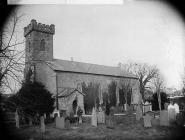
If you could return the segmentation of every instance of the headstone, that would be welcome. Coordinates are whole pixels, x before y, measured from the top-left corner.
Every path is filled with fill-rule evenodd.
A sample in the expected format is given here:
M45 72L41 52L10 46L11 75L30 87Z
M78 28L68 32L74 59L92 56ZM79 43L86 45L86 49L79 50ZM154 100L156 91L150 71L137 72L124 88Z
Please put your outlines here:
M128 109L128 104L124 104L124 110L127 111Z
M114 129L114 116L107 116L106 122L106 126L107 128Z
M160 126L169 126L168 113L168 111L167 110L163 110L161 111L160 112Z
M45 133L45 129L44 116L41 116L40 119L41 132L41 133Z
M168 110L168 103L166 103L168 102L164 103L164 110Z
M33 118L29 117L29 126L32 126L32 119Z
M68 129L70 128L70 121L67 119L65 122L65 128Z
M136 120L139 121L142 117L142 108L140 104L138 104L136 110Z
M179 113L179 106L176 102L174 105L174 106L176 114Z
M115 111L115 107L113 106L111 106L109 115L112 116L113 116Z
M172 107L169 107L170 105L168 107L168 113L169 123L171 123L175 122L176 116L175 109L172 105Z
M79 124L83 123L82 122L82 116L80 116L79 119Z
M97 117L95 108L93 107L91 121L91 125L97 127Z
M97 113L97 122L103 124L105 123L105 113L102 111L101 111Z
M21 127L19 125L19 116L17 111L16 109L15 115L16 127L17 128Z
M130 111L134 111L134 105L132 104L130 104L130 109L129 107Z
M144 127L152 127L151 122L152 118L153 117L148 114L147 114L143 117L144 119Z
M176 119L177 125L182 126L184 125L185 121L185 119L182 112L181 112L177 114Z
M159 126L160 124L160 120L156 118L153 118L151 121L152 126Z
M63 129L65 126L65 121L64 117L56 117L55 122L56 124L56 128Z
M44 113L44 119L46 119L46 113Z
M152 104L150 104L150 105L149 108L150 106L150 111L152 111Z

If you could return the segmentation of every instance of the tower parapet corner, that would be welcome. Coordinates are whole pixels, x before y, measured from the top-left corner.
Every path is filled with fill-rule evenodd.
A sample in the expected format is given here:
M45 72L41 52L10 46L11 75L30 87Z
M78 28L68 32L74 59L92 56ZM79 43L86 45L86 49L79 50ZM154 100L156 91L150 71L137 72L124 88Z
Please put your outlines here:
M24 27L24 37L25 37L32 31L36 31L50 34L54 34L55 32L55 25L53 24L49 25L51 26L40 23L36 23L38 22L34 19L32 19L30 24L26 27Z

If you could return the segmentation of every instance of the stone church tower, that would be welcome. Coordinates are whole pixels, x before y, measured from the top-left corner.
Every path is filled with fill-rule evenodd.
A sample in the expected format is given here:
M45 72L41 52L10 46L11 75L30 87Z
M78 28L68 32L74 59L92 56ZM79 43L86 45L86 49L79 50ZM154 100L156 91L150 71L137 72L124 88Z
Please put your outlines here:
M53 59L53 36L55 32L55 27L52 23L50 26L45 24L37 23L36 20L32 19L30 24L26 27L24 29L24 37L26 38L25 51L25 59L26 63L25 70L25 77L29 69L33 70L31 71L33 72L37 63L43 63L47 61L52 61Z

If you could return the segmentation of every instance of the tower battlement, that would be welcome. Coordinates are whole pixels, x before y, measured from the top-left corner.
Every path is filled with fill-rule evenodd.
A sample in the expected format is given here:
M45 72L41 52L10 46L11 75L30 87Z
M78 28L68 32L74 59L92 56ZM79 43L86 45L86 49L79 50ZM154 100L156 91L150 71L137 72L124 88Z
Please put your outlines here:
M39 23L36 23L38 22L34 19L32 19L30 24L26 27L24 27L24 37L25 37L32 31L36 31L50 34L54 34L55 32L55 25L53 24L49 25L51 26Z

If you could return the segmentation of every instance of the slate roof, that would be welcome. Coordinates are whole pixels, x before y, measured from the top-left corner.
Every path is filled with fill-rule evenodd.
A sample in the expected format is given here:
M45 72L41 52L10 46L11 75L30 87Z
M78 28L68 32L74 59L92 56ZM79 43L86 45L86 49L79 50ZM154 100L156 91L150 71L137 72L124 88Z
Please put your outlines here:
M78 62L74 61L64 60L54 59L53 61L49 61L48 64L53 70L58 71L72 72L81 73L89 74L102 75L110 76L123 77L133 78L137 79L137 77L135 75L125 72L118 67L107 66L95 64L86 63L82 62Z

